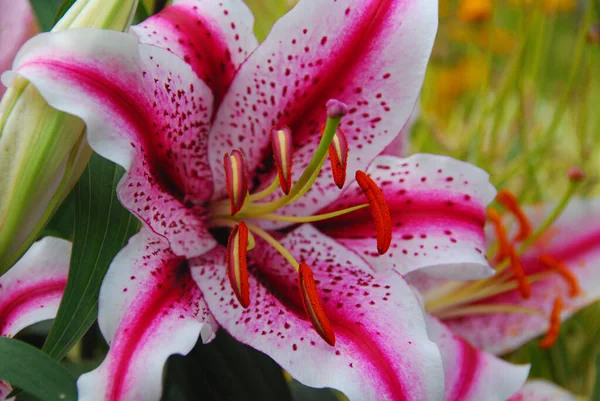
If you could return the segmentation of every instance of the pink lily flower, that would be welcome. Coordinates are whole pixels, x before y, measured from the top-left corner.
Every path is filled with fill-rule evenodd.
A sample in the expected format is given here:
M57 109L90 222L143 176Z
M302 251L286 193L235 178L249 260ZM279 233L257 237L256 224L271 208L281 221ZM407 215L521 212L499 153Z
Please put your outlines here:
M28 0L0 0L0 73L10 69L14 58L20 47L30 38L39 32L39 28ZM0 85L0 99L6 89Z
M159 400L163 365L171 353L188 353L199 337L206 343L221 326L241 341L267 353L299 380L311 386L337 388L354 400L440 400L456 392L444 384L443 369L453 365L455 351L448 352L445 365L437 345L429 339L420 301L401 275L420 268L448 278L486 277L493 273L483 256L485 207L495 194L485 173L465 163L431 155L416 155L406 159L379 155L406 124L418 95L437 26L437 5L431 1L302 1L274 26L269 36L258 48L252 34L252 17L240 0L179 2L134 28L135 36L98 30L77 30L37 36L24 46L5 82L18 72L32 82L52 106L82 118L87 123L89 144L99 153L128 169L118 191L121 202L146 224L114 260L101 288L99 325L111 348L102 366L78 380L80 400ZM356 172L356 179L345 179L346 171ZM481 377L496 378L483 368ZM465 386L457 379L452 386ZM294 183L293 174L302 171ZM496 362L484 365L504 367Z
M525 385L518 393L511 397L509 401L576 401L577 399L574 395L559 387L552 383L542 380L533 380L526 383Z
M26 254L6 273L0 277L0 336L12 337L24 328L38 322L54 318L61 300L67 280L71 249L71 243L62 239L51 237L46 237L33 244ZM12 390L8 383L0 381L0 401L3 401Z
M600 202L597 198L588 200L573 199L553 225L527 250L513 263L495 277L477 282L461 283L412 276L410 281L422 291L427 311L442 320L453 332L469 341L475 347L497 354L505 353L515 349L539 335L546 333L539 346L550 347L557 338L561 321L600 298L598 276L594 269L600 255L600 226L595 222L600 221ZM525 210L524 215L534 229L541 226L553 209L551 204Z

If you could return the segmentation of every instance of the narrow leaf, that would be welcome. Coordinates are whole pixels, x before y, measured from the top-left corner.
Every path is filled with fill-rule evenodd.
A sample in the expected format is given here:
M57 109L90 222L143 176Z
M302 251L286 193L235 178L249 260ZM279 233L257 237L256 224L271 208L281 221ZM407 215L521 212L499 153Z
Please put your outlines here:
M24 391L31 394L44 401L77 401L76 378L57 362L36 348L18 340L4 337L0 337L0 374L0 379L7 381L13 385L19 387Z
M131 235L138 231L139 225L137 219L121 206L115 195L115 188L124 171L120 167L94 153L86 170L74 189L74 236L68 281L56 319L42 350L55 359L62 359L73 345L79 341L97 318L98 296L102 281L111 262L117 253L125 244Z

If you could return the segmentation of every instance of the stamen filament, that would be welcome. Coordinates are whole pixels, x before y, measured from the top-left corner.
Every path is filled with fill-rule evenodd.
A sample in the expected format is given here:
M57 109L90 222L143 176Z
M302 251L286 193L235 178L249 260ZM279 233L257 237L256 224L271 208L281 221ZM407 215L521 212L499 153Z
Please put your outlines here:
M436 314L435 316L440 319L444 319L470 315L504 313L517 313L540 316L545 314L541 311L536 309L509 304L477 304L479 305L466 306L443 313Z
M299 270L299 263L289 251L267 232L261 228L255 225L250 223L246 223L246 225L251 232L264 240L268 243L275 249L291 264L293 268L297 271Z
M261 220L262 219L277 221L300 223L310 223L329 219L343 215L364 208L369 207L369 204L367 203L336 211L328 213L310 216L288 216L272 214L269 214L261 216Z
M275 177L272 183L267 187L259 192L250 195L249 198L251 202L262 199L272 194L279 186L279 176L275 174Z

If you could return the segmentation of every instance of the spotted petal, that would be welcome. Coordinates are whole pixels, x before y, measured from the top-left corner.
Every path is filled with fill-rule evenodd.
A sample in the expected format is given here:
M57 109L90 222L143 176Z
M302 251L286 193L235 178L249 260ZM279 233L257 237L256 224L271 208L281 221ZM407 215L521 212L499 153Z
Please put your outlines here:
M63 32L38 35L27 43L20 51L14 65L16 72L30 79L51 106L82 118L87 123L88 141L95 151L126 168L129 172L119 185L119 196L123 204L157 233L167 237L174 251L181 255L197 255L213 247L214 242L206 230L203 217L190 206L196 201L209 199L212 194L211 174L207 164L206 138L212 107L212 96L208 88L184 61L167 51L150 45L139 45L134 35L116 32L90 29L75 29ZM8 82L15 73L7 73L2 80Z
M276 23L266 39L240 68L220 108L210 135L210 162L218 189L215 197L223 197L224 177L220 161L223 154L233 148L243 149L251 171L271 160L269 153L269 131L272 126L287 126L292 129L294 141L294 171L304 171L321 137L321 126L326 120L326 101L334 97L347 104L350 110L341 123L349 144L348 169L353 174L356 169L363 169L393 140L409 118L420 90L437 27L437 2L430 0L350 0L346 1L318 0L301 0L298 5ZM326 162L323 171L305 198L287 207L287 213L312 213L339 197L339 191L331 178L331 166Z
M211 311L219 323L237 339L269 355L294 377L307 385L317 387L331 387L341 390L352 400L441 400L443 393L442 365L438 349L427 337L424 316L416 296L400 275L393 271L388 271L379 276L372 275L364 261L309 225L302 225L280 240L283 246L311 267L324 311L335 333L335 346L328 345L314 329L303 308L296 273L280 255L259 240L248 256L254 259L250 263L250 306L245 309L239 306L228 282L223 249L219 249L193 261L192 275L202 290Z
M54 318L59 306L67 280L71 248L71 243L62 239L51 237L46 237L32 245L26 254L6 273L0 277L0 335L10 337L14 335L24 328L40 321ZM0 400L4 400L11 390L9 385L0 381Z
M576 401L577 399L574 395L550 382L542 380L533 380L526 383L524 387L514 396L508 401Z
M579 309L597 300L600 296L600 198L589 200L574 199L556 223L540 241L522 257L523 267L528 275L549 271L538 263L538 257L543 254L549 254L555 259L561 261L570 269L577 279L582 291L581 295L574 298L569 297L569 284L557 274L548 273L544 278L531 284L532 295L530 299L523 300L516 289L485 300L486 304L493 303L514 305L536 309L550 315L553 305L553 301L557 296L562 295L564 308L562 318L566 318ZM514 349L546 331L548 326L548 318L543 316L513 313L498 313L482 315L472 315L445 321L451 329L471 342L475 346L497 354L504 353ZM549 205L540 208L527 210L527 214L531 217L534 227L538 226L553 208Z
M529 366L519 366L508 363L492 355L477 349L450 331L443 323L432 317L427 317L427 328L430 338L439 346L444 365L445 394L444 401L505 401L519 390L527 378L529 371Z
M132 27L132 31L138 35L142 43L152 44L171 51L187 62L195 72L211 89L215 99L215 105L218 105L226 92L238 68L258 44L253 32L254 19L248 7L240 0L203 1L197 0L175 1L173 6L168 7L136 26Z
M391 156L379 156L366 171L380 186L389 205L392 218L393 234L392 246L385 255L378 255L374 227L367 210L361 210L340 217L333 221L329 220L318 225L319 229L338 240L342 244L358 253L373 266L380 270L393 268L403 275L422 268L433 275L458 279L471 279L490 276L494 273L485 257L486 242L483 229L485 224L485 208L495 195L495 190L490 183L488 174L475 166L446 157L426 154L417 154L405 159ZM354 182L339 201L330 206L327 210L336 210L364 203L364 195Z
M158 401L161 397L163 368L167 358L174 353L187 354L194 346L201 334L203 341L210 341L216 330L216 325L201 296L200 291L191 278L185 259L178 257L171 252L165 240L143 227L117 256L111 265L102 285L99 301L99 324L103 335L110 347L107 357L97 369L80 377L78 381L79 401L99 400L114 401Z

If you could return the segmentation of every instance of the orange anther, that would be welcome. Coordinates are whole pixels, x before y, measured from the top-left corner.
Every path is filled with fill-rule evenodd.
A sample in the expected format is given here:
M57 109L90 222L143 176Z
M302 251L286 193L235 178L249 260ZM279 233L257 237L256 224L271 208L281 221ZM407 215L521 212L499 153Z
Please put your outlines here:
M329 147L329 157L331 162L332 172L335 184L341 189L344 185L346 179L346 175L348 155L348 143L345 135L341 128L338 128Z
M528 278L525 272L522 264L514 248L511 248L510 257L511 269L518 283L518 290L522 298L529 299L531 295L531 289Z
M531 235L532 231L531 223L519 204L516 196L508 190L504 189L497 194L496 200L508 209L517 219L519 223L519 232L515 236L513 240L517 242L523 241Z
M575 297L581 294L581 288L578 280L574 273L563 263L558 261L548 254L544 254L539 257L539 263L548 268L554 270L568 283L569 287L569 297Z
M243 221L238 225L234 226L229 236L228 241L226 257L226 262L228 277L232 288L239 302L244 308L248 307L250 302L249 287L246 253L248 245L248 229Z
M554 345L559 336L561 321L561 314L563 307L562 297L557 297L554 302L553 308L550 316L549 323L549 327L547 332L544 338L540 342L539 346L544 349L549 348Z
M291 129L285 126L273 127L271 130L271 140L274 158L278 171L279 180L281 189L286 195L290 192L292 184L293 147Z
M231 154L225 153L224 158L224 168L226 176L226 184L231 206L231 216L235 215L242 207L247 196L248 188L248 181L246 167L243 155L239 150L233 150Z
M334 346L335 344L335 334L331 324L326 315L319 298L315 281L311 269L306 263L302 262L299 267L299 271L298 282L302 300L305 311L314 328L317 332L329 345Z
M368 200L375 225L378 251L380 255L385 254L391 245L392 233L392 228L390 211L382 191L370 177L359 169L356 173L356 180Z
M505 258L510 256L512 251L512 246L508 238L507 232L500 215L494 208L489 208L487 211L487 216L489 221L493 224L495 231L496 237L498 241L499 247L498 252L496 256L496 262L500 262Z

